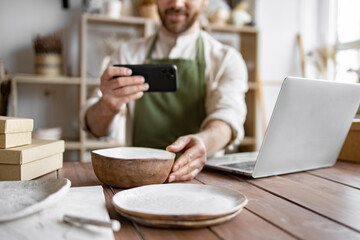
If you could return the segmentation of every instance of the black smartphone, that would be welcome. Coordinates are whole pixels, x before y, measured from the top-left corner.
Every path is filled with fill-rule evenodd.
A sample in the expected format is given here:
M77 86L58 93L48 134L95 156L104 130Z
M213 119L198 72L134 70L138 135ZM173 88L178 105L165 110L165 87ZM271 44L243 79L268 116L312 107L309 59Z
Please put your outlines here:
M176 65L168 64L146 64L128 65L124 65L118 64L120 65L113 65L116 67L122 67L131 68L133 76L140 75L144 77L146 82L149 84L149 88L148 92L175 92L178 88L178 82L177 69Z

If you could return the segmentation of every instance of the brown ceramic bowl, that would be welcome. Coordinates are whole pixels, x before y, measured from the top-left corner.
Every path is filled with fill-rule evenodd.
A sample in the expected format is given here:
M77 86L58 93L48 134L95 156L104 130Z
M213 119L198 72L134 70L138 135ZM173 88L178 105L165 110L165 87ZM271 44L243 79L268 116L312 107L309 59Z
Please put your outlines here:
M149 148L127 147L119 147L117 148L113 148L96 150L91 152L92 166L97 177L100 181L113 187L128 188L152 184L159 184L164 183L170 173L176 154L163 150Z

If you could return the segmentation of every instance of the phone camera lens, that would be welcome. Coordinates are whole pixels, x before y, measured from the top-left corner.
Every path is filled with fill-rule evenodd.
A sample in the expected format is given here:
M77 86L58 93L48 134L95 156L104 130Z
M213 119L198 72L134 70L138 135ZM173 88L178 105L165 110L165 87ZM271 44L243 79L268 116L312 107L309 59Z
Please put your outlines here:
M175 73L174 69L169 69L169 73L172 75L176 74Z

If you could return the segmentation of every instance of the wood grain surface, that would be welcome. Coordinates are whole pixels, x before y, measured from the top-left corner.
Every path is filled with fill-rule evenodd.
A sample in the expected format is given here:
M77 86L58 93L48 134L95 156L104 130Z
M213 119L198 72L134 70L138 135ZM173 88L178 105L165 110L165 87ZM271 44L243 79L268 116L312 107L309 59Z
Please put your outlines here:
M195 229L165 229L142 226L119 215L111 204L112 196L123 189L110 187L101 183L95 176L91 163L64 163L64 167L59 172L59 176L70 179L73 186L87 186L102 185L110 218L118 219L123 226L119 232L114 233L115 239L194 239L275 239L360 239L360 164L349 163L340 161L333 167L291 174L258 179L254 179L220 171L204 169L195 179L186 183L192 183L219 186L239 191L249 198L247 206L233 219L227 222L210 227ZM55 178L55 173L51 173L41 178Z

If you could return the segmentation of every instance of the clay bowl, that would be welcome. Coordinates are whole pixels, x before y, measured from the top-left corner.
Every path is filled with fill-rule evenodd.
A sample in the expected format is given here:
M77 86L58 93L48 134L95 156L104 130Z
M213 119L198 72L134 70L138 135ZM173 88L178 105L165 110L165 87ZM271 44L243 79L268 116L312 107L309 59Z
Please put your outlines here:
M159 184L164 183L170 173L176 154L163 150L149 148L127 147L119 147L113 148L96 150L91 152L92 166L97 177L100 181L113 187L128 188L152 184Z

